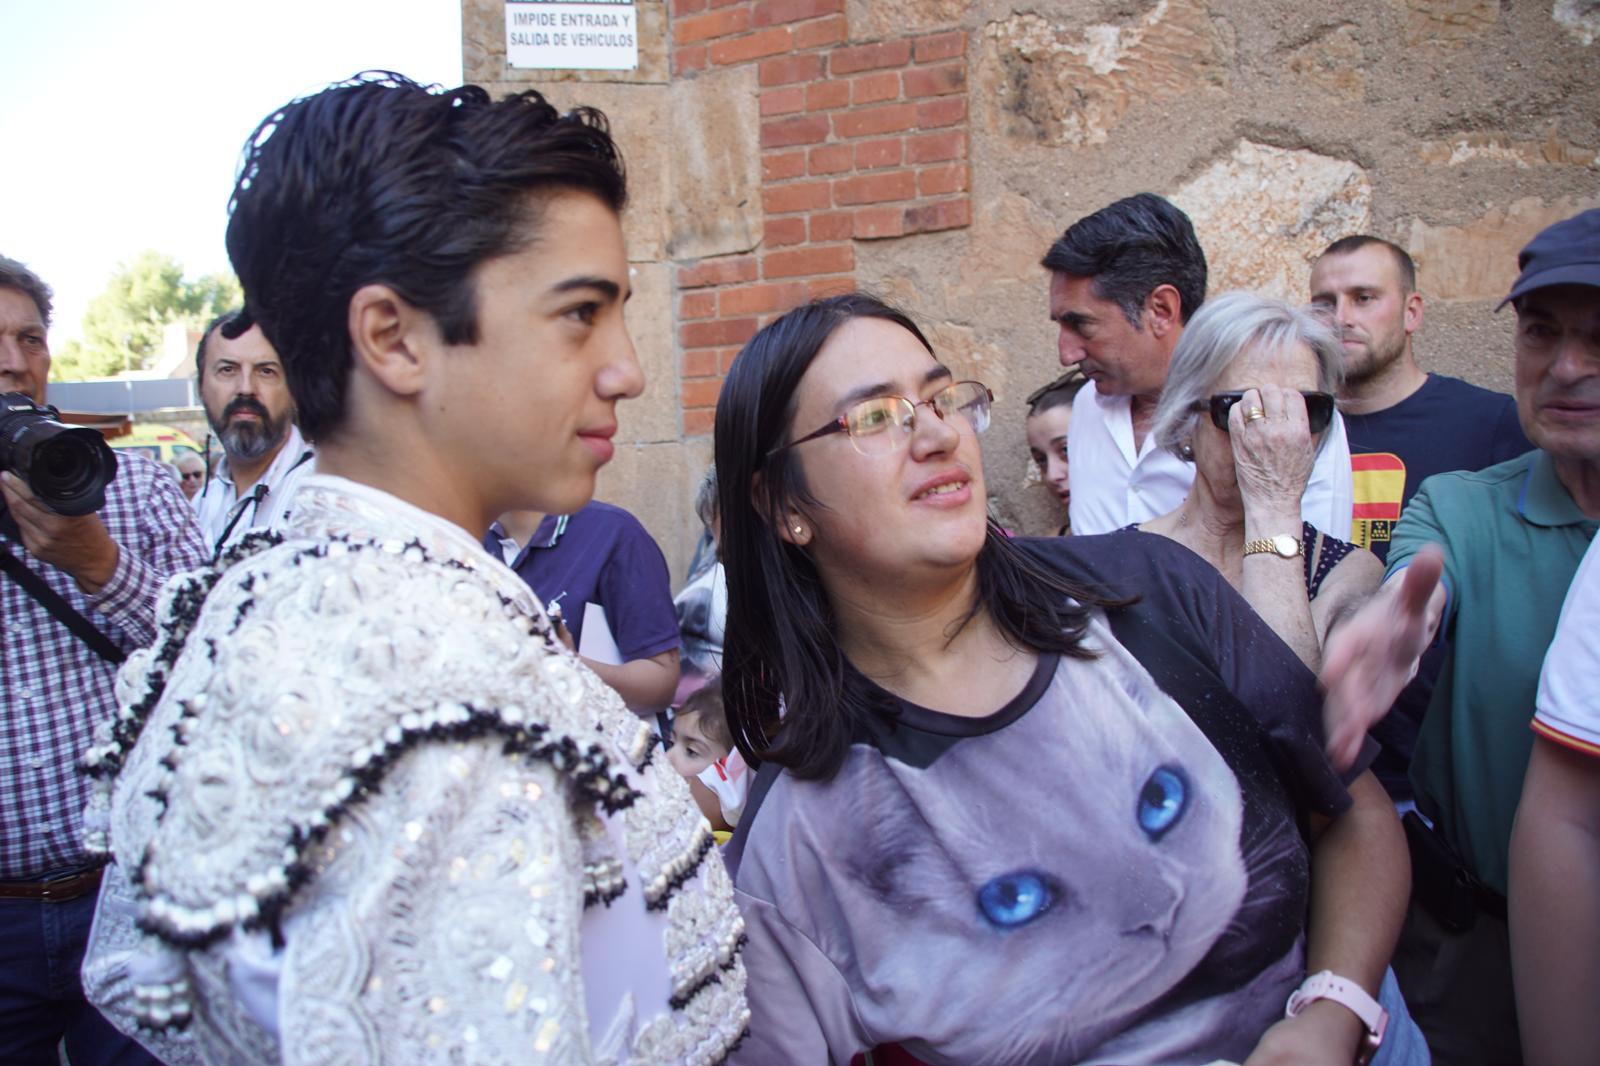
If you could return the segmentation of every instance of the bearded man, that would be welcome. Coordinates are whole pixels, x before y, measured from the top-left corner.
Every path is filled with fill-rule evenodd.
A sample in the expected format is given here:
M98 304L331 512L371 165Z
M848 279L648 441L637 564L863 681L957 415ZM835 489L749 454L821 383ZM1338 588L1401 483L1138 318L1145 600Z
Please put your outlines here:
M202 336L195 356L202 402L213 434L220 441L225 454L196 504L208 547L216 554L253 529L280 529L287 521L296 485L314 469L313 453L294 423L294 405L278 354L257 326L230 337L234 311L215 318Z
M1559 680L1569 643L1553 647L1564 599L1600 526L1600 208L1549 225L1521 251L1518 277L1506 299L1517 315L1513 337L1515 400L1521 426L1536 450L1476 472L1451 472L1428 478L1410 500L1392 538L1386 582L1372 600L1333 632L1326 644L1322 678L1330 693L1325 714L1335 764L1342 764L1414 666L1417 652L1442 634L1446 657L1421 728L1411 772L1419 814L1406 818L1413 868L1412 900L1392 965L1412 1013L1426 1035L1434 1064L1522 1063L1516 1006L1525 1010L1530 1063L1591 1062L1578 1048L1594 989L1584 969L1594 941L1581 919L1596 912L1583 893L1595 850L1572 843L1574 829L1587 838L1593 807L1571 813L1588 795L1558 748L1583 741L1548 720L1563 704L1540 698L1540 667L1553 654ZM1428 611L1420 631L1394 609L1430 585ZM1516 927L1508 931L1507 890L1517 897ZM1513 825L1521 818L1524 839L1513 862ZM1391 666L1377 667L1369 653L1386 649ZM1518 941L1515 997L1511 961L1513 939ZM1532 707L1546 716L1530 729Z
M1361 234L1333 242L1316 260L1309 280L1313 304L1328 311L1341 331L1345 353L1345 379L1338 399L1350 441L1354 475L1355 515L1350 539L1386 560L1391 531L1405 503L1428 476L1458 470L1477 471L1526 453L1533 447L1520 427L1514 398L1448 376L1422 371L1414 357L1412 340L1423 319L1423 295L1417 290L1415 265L1406 251L1387 241Z
M1415 263L1403 248L1374 236L1358 235L1335 241L1315 260L1310 277L1311 302L1331 315L1343 339L1345 376L1338 400L1349 439L1353 479L1354 515L1349 540L1387 561L1392 531L1404 508L1426 478L1453 471L1479 471L1524 454L1533 448L1521 427L1513 397L1421 369L1413 353L1413 336L1423 321L1423 295L1418 291ZM1408 772L1420 725L1445 656L1442 645L1424 654L1417 675L1373 734L1383 747L1372 769L1396 802L1405 806L1414 798Z

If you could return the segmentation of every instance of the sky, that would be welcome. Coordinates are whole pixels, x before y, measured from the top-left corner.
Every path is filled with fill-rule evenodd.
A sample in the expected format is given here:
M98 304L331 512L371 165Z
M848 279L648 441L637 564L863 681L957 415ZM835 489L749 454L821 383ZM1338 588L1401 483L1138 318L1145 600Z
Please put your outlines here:
M81 317L119 263L148 248L176 256L189 279L229 269L224 243L226 208L243 142L262 118L286 102L364 69L389 68L425 83L461 83L461 0L273 0L266 4L231 0L78 0L72 3L0 0L0 35L6 57L0 67L0 254L27 264L56 291L51 341L55 349L81 334Z

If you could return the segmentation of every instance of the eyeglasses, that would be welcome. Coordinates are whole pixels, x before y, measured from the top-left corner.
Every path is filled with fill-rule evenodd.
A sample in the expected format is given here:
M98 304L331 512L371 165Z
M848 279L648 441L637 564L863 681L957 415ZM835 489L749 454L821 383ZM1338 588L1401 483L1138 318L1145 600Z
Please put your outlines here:
M885 455L906 445L916 427L917 408L926 406L959 432L975 435L984 432L989 424L993 393L977 381L960 381L945 387L928 400L918 402L902 396L880 396L861 401L848 409L843 415L813 432L769 451L768 457L796 445L838 432L847 433L854 448L863 455Z
M1229 431L1229 410L1243 399L1244 391L1227 391L1215 394L1206 399L1196 400L1191 409L1196 412L1209 411L1211 422L1224 432ZM1301 391L1301 395L1305 400L1310 434L1319 434L1328 428L1334 412L1335 402L1333 395L1319 391Z

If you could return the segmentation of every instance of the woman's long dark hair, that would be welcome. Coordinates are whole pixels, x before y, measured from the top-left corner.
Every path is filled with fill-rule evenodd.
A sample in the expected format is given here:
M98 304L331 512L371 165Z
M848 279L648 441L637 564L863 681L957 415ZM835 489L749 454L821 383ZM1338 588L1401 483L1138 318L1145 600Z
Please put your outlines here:
M881 712L863 678L848 666L836 638L835 618L818 573L807 553L778 535L787 507L820 508L807 488L792 449L767 456L788 438L799 382L831 334L853 318L881 318L905 328L932 353L928 340L909 316L871 295L852 293L807 303L758 331L735 360L721 392L715 417L715 460L722 525L720 543L729 592L722 676L725 706L734 741L748 759L781 764L799 777L827 779L838 771L861 721ZM1091 607L1113 602L1040 566L991 523L977 560L978 590L973 615L986 610L1012 645L1085 658L1093 654L1081 645Z

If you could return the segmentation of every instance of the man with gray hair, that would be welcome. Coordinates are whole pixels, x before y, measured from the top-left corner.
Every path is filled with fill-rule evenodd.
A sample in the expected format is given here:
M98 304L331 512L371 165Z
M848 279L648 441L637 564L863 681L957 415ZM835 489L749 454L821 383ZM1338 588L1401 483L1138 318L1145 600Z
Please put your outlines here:
M82 821L90 783L76 768L99 723L114 713L116 664L154 637L157 592L170 575L202 565L206 557L193 511L164 464L124 450L97 513L61 515L37 497L19 471L0 466L0 756L0 976L0 1063L55 1064L62 1042L73 1064L155 1063L137 1044L116 1032L85 998L78 976L103 871L82 843ZM51 358L47 340L53 293L30 269L0 256L0 391L43 405Z
M1521 1062L1507 920L1513 822L1520 817L1564 817L1551 809L1529 811L1522 790L1531 760L1548 761L1554 741L1529 729L1541 670L1569 586L1600 525L1600 208L1548 226L1520 252L1519 275L1505 301L1515 308L1515 386L1518 417L1535 450L1485 469L1439 474L1425 481L1405 509L1391 539L1386 582L1375 597L1330 637L1324 661L1330 741L1336 764L1350 761L1371 724L1385 712L1436 632L1447 640L1444 666L1422 723L1411 771L1418 811L1405 819L1413 863L1413 896L1393 966L1437 1063ZM1436 572L1443 563L1443 581L1428 594L1428 625L1414 628L1395 614L1407 591L1431 588L1413 574ZM1569 987L1576 1010L1592 1010L1594 987ZM1569 876L1582 880L1584 866L1572 865ZM1388 662L1374 669L1373 651Z

